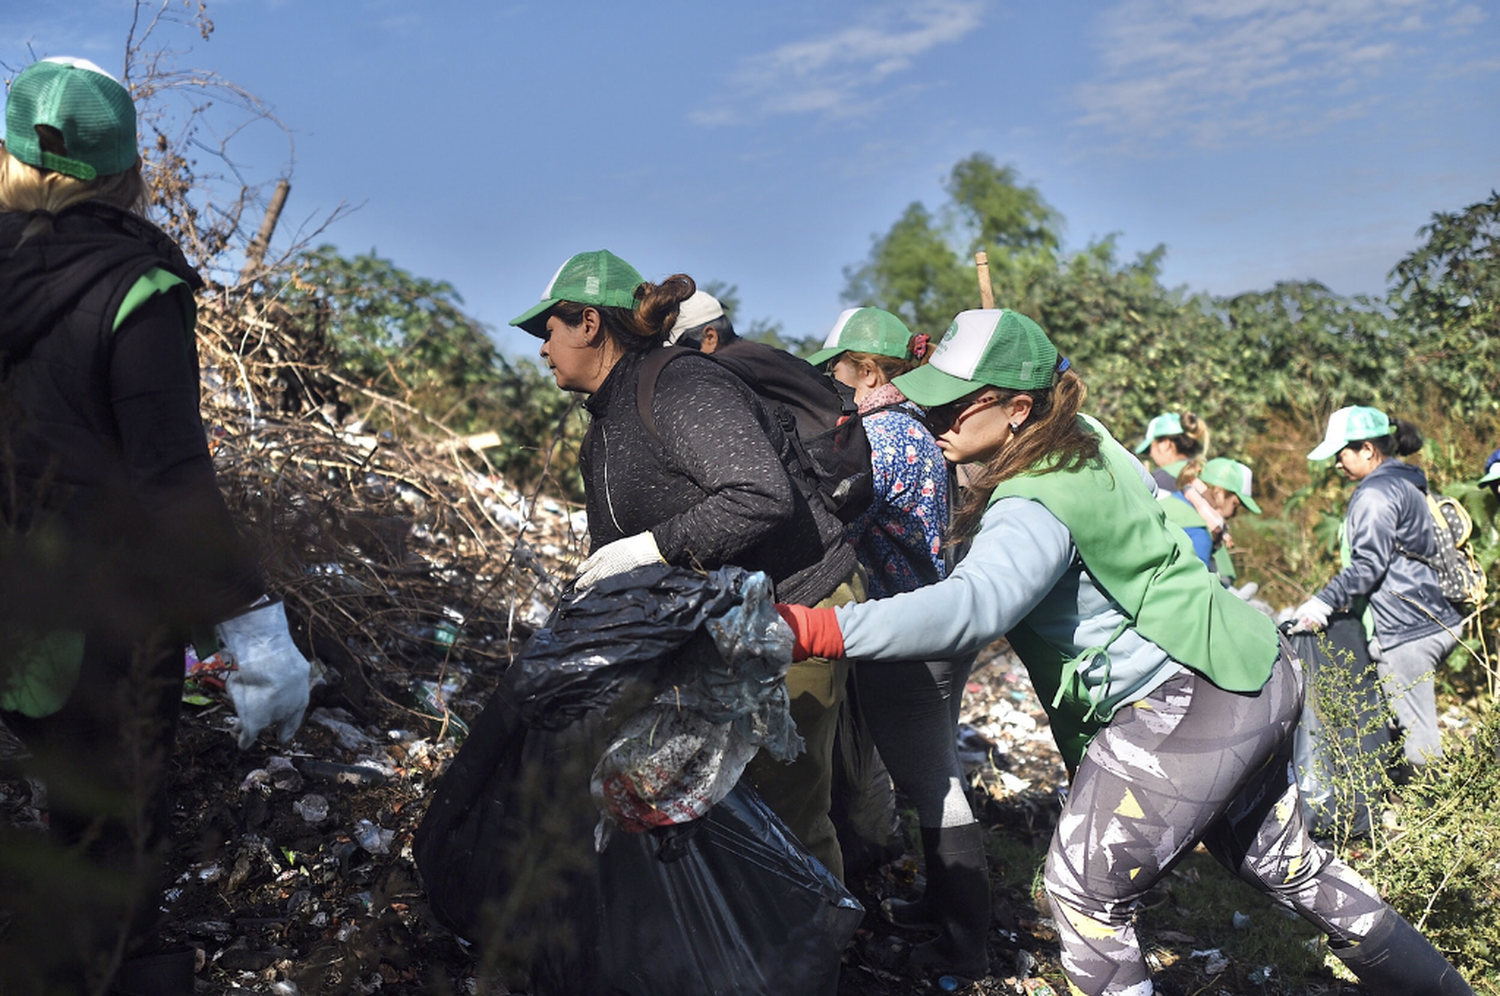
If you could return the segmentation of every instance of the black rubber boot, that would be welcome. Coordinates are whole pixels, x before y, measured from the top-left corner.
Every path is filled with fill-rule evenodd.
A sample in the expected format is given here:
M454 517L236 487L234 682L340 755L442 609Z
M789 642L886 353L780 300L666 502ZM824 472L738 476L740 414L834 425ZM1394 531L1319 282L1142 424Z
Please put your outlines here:
M1454 967L1421 933L1392 909L1388 909L1385 917L1370 935L1360 943L1334 952L1365 986L1378 996L1473 996L1473 991Z
M122 963L109 989L110 996L193 996L196 961L196 952L191 948L160 952L156 954L131 959Z
M924 900L940 932L938 937L913 948L909 964L921 970L941 970L969 979L979 979L988 976L987 944L991 910L987 862L984 847L984 832L978 822L936 830L937 843L928 856L928 887Z
M922 896L910 902L897 899L886 899L881 904L882 915L890 923L900 928L934 930L939 928L937 917L929 907L927 897L932 888L933 876L932 869L939 863L938 852L942 829L924 826L920 828L924 863L927 870L927 887Z

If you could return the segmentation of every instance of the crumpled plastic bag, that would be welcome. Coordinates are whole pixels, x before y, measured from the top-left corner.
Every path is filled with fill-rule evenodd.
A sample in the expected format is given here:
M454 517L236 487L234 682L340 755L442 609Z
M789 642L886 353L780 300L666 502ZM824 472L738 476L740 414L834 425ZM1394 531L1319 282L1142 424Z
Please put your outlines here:
M654 565L609 578L585 592L565 596L550 626L535 636L516 665L522 712L533 725L549 729L600 707L618 707L624 714L591 777L591 793L601 813L622 828L633 832L700 819L734 787L749 762L762 747L781 760L796 756L804 745L793 724L783 677L791 661L791 639L774 608L771 583L765 574L728 566L707 574Z
M795 731L783 677L791 660L791 640L774 609L770 583L766 575L727 568L713 579L736 591L741 601L719 617L707 619L703 626L713 641L689 640L679 657L671 686L661 685L653 702L626 721L594 770L590 788L599 811L625 830L634 832L699 819L728 794L761 747L779 759L790 759L802 750L803 740Z

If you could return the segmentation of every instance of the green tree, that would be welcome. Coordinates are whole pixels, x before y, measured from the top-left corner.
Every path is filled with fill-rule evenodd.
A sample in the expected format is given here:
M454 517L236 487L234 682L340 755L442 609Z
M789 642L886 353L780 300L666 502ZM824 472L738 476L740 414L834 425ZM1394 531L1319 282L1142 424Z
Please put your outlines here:
M914 331L939 336L958 311L977 306L977 292L972 269L965 266L954 250L948 234L921 203L914 201L886 234L875 238L867 262L845 270L847 284L843 296L850 305L880 307L899 316Z
M970 255L983 248L988 251L1055 250L1059 248L1062 216L1049 205L1034 186L1022 184L1014 166L997 166L992 158L982 153L975 153L954 166L945 186L957 214L972 234L967 248Z
M1420 232L1428 240L1393 268L1390 306L1409 338L1413 369L1422 369L1434 396L1413 398L1412 402L1440 406L1456 417L1488 416L1486 423L1493 428L1500 409L1500 397L1495 390L1497 361L1500 357L1500 194L1493 192L1488 199L1453 213L1438 212Z

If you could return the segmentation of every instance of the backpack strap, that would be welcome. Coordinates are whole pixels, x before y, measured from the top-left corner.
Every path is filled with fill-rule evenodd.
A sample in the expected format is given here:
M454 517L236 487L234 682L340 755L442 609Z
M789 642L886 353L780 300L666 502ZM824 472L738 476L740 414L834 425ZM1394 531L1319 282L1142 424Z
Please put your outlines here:
M653 409L655 387L661 373L667 364L685 355L707 355L686 347L674 346L663 346L645 353L639 372L637 390L637 406L639 417L651 435L660 444L662 440L655 423Z

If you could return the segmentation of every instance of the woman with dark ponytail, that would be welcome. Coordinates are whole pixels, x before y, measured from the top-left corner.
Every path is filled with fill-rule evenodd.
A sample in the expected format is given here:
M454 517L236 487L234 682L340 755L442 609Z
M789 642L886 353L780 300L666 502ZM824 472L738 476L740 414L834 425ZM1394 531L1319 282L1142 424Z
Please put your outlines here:
M1364 615L1370 652L1387 687L1388 700L1402 733L1404 758L1414 767L1441 753L1435 697L1435 670L1455 648L1462 615L1443 596L1436 572L1428 563L1437 552L1434 520L1425 497L1429 485L1424 472L1398 458L1419 451L1424 441L1415 426L1371 407L1349 406L1332 414L1323 442L1307 455L1310 461L1334 457L1339 472L1356 483L1340 531L1342 571L1295 612L1303 628L1323 629L1335 613Z
M558 270L537 304L510 322L542 340L540 352L561 389L583 393L591 422L580 452L591 550L576 581L583 588L636 567L659 563L710 569L729 564L767 573L780 600L807 605L838 604L864 596L858 564L837 517L793 482L785 468L791 445L746 382L707 356L687 349L657 370L648 428L640 410L639 386L646 358L661 348L683 305L697 290L691 277L678 273L654 285L616 255L604 250L575 254ZM829 816L833 742L847 662L823 659L793 667L786 677L793 719L807 746L804 753L784 764L758 756L748 770L765 801L824 865L841 877L842 863L835 830Z
M1167 412L1154 417L1149 424L1143 441L1136 448L1135 452L1148 457L1154 469L1153 474L1162 490L1173 491L1179 488L1178 478L1191 461L1200 463L1207 458L1210 434L1208 424L1193 412Z
M1036 323L1007 309L960 313L927 364L894 381L907 397L925 406L947 461L984 464L957 519L958 534L974 536L971 549L944 581L910 592L829 610L779 606L794 635L794 654L846 654L857 668L971 652L1004 635L1027 667L1073 778L1050 848L1044 875L1072 992L1090 995L1151 993L1150 971L1133 921L1137 905L1176 863L1200 842L1239 877L1295 909L1329 936L1334 951L1374 994L1472 994L1455 969L1365 881L1310 839L1291 770L1292 738L1304 698L1301 665L1271 621L1204 571L1183 531L1167 523L1145 469L1098 422L1081 413L1085 385Z

